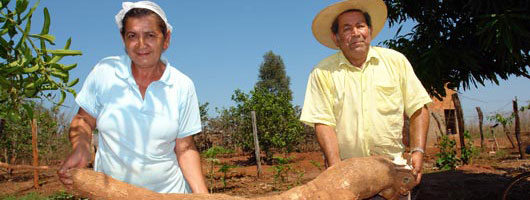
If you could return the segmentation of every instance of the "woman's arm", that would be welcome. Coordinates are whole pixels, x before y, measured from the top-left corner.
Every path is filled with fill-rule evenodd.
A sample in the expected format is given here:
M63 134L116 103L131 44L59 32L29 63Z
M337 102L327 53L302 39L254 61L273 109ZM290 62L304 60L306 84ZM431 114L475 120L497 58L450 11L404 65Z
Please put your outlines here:
M58 175L61 182L67 187L71 187L72 183L71 176L68 169L75 168L83 168L88 165L92 158L90 148L91 148L92 132L96 126L96 118L89 115L86 111L79 107L78 113L73 118L70 126L69 137L70 141L72 145L72 152L63 162L62 166L58 171Z
M208 193L208 191L205 183L205 179L203 175L201 166L200 157L199 153L196 147L192 136L187 136L187 137L176 139L175 153L176 153L179 164L183 173L184 177L189 184L191 188L193 193Z

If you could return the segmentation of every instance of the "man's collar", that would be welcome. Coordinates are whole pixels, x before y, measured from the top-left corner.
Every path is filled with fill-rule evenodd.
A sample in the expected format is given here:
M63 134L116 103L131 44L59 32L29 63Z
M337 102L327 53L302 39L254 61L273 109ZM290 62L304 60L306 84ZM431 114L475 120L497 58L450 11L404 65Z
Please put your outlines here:
M124 55L119 58L124 62L119 63L117 67L115 68L115 72L117 76L123 79L133 78L131 68L131 61L129 57L130 56ZM166 66L166 67L159 81L163 83L168 86L174 84L170 81L171 79L171 70L169 69L171 66L166 58L162 57L161 56L161 60Z
M367 63L368 63L372 61L372 59L380 59L378 55L374 49L374 47L370 46L368 52L366 61L363 64L363 68L366 62ZM339 50L339 65L343 65L354 68L358 68L356 67L350 63L350 61L346 58L341 50Z

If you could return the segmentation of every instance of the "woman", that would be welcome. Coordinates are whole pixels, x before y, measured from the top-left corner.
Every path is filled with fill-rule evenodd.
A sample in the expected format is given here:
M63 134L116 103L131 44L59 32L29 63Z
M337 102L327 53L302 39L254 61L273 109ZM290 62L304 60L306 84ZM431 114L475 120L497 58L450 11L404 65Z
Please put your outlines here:
M120 30L127 56L108 57L100 61L88 76L81 90L75 99L80 108L78 112L71 122L70 135L73 151L66 159L58 172L60 180L69 188L72 184L71 176L68 171L72 168L86 167L91 159L90 148L91 134L97 127L99 147L95 157L94 170L102 172L116 179L161 193L207 193L206 187L201 167L199 154L191 136L201 131L200 117L197 99L193 83L189 78L170 65L161 55L169 46L172 28L167 21L164 11L153 2L142 1L137 3L123 2L123 8L116 16L116 22Z

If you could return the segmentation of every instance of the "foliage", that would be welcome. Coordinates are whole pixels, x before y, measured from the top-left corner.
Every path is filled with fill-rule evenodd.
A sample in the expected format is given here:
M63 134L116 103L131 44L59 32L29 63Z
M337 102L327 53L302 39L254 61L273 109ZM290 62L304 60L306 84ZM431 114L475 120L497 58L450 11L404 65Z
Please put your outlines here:
M269 168L274 174L274 185L276 185L280 180L283 184L284 183L287 181L288 181L288 174L289 172L292 168L290 164L291 158L285 157L274 157L275 162L276 160L276 165L274 165L270 168Z
M61 191L47 198L49 200L88 200L87 198L83 198L77 197L73 195L63 191Z
M316 161L312 160L308 161L314 166L317 167L321 172L323 169L323 168L322 164Z
M229 172L231 168L235 168L237 166L226 164L221 164L221 166L218 171L218 172L222 172L223 173L223 177L221 177L221 180L223 184L223 188L226 188L227 184L226 180L227 176L228 171Z
M37 119L38 133L38 141L39 157L41 161L45 163L49 161L63 158L65 156L60 152L66 152L68 147L68 140L66 132L68 123L64 115L59 113L58 110L44 108L41 104L36 104L34 113L34 117ZM30 163L32 157L31 134L31 126L28 121L19 121L7 123L5 127L5 131L11 134L0 135L0 155L1 153L0 161L14 164L22 162Z
M218 155L222 154L226 154L233 153L233 150L224 148L225 147L219 146L214 146L208 149L204 152L202 152L202 155L207 158L216 158Z
M447 135L443 135L440 140L439 144L440 152L435 155L437 157L435 166L442 170L444 170L455 169L458 164L460 161L457 157L457 153L455 148L456 144L456 140L450 139Z
M499 123L503 126L503 127L505 130L507 125L508 126L512 124L515 117L516 116L512 113L509 117L505 117L502 115L498 113L497 113L494 115L486 117L489 119L487 120L493 121Z
M528 0L507 0L503 1L491 0L433 1L396 0L384 0L388 6L388 17L390 26L400 26L394 38L382 43L405 54L411 63L417 75L430 94L438 96L445 96L444 84L449 83L448 88L462 87L469 90L471 84L476 87L478 83L482 85L487 80L498 84L498 78L506 80L510 75L530 77L528 70L530 47L530 9L530 4ZM402 24L406 21L412 21L416 24L410 33L400 35Z
M464 130L464 139L467 140L465 147L465 148L462 149L461 156L461 160L463 164L468 164L472 163L472 159L478 156L479 152L477 148L473 146L473 141L470 133L466 130L465 132Z
M16 198L18 197L12 196L6 196L4 197L0 196L1 199L6 200L86 200L88 199L84 198L77 197L73 195L63 191L59 192L57 192L57 193L48 197L44 197L35 192L31 192L23 196Z
M203 126L203 130L206 126L207 128L206 124L209 118L208 115L208 110L209 110L208 108L209 102L204 102L206 103L200 104L199 108L201 120Z
M0 101L2 105L0 108L0 118L7 118L13 121L21 121L19 106L22 106L28 114L27 117L32 118L32 103L26 99L33 98L39 98L43 97L52 98L51 92L45 95L43 92L57 90L61 93L61 97L56 104L58 106L63 103L67 93L76 94L72 87L77 83L79 79L69 81L69 71L76 67L76 64L70 65L59 64L59 62L64 56L81 55L81 52L76 50L68 50L72 39L68 39L64 48L55 50L47 49L46 44L54 45L55 37L49 33L50 21L50 17L47 8L44 8L44 21L42 29L39 34L31 34L31 20L33 12L36 10L39 2L36 2L32 8L28 10L29 0L17 0L14 11L9 6L10 0L2 0L0 7L0 21L1 25L0 34L0 42L2 46L0 50ZM36 46L35 41L40 41L40 47Z
M285 67L282 59L280 55L275 55L271 50L263 56L264 60L260 67L259 72L258 81L255 86L255 88L263 89L271 93L276 94L281 94L286 95L288 100L291 101L292 99L292 92L289 87L290 82L290 78L286 74Z
M283 93L278 94L274 94L261 89L250 90L250 96L237 89L231 99L237 103L232 114L236 123L234 138L236 144L240 146L244 152L251 153L253 156L254 148L253 129L252 124L251 111L256 111L256 123L258 132L258 136L260 148L266 154L264 161L271 162L274 151L274 149L289 152L293 151L300 139L300 134L303 129L302 125L296 117L292 104L290 103L287 95Z
M50 16L46 7L43 11L44 15L43 26L39 34L31 34L31 22L32 16L38 5L38 1L28 10L29 0L17 0L13 8L10 0L1 0L0 5L0 115L0 137L4 137L2 148L5 162L13 164L19 156L25 154L30 144L31 131L28 131L28 125L31 119L42 117L34 115L35 102L31 100L46 98L55 104L56 108L64 102L67 93L77 95L72 87L78 83L79 79L70 80L69 73L77 64L65 65L58 62L64 57L68 56L81 55L81 51L75 50L68 50L72 39L68 39L63 49L48 49L46 45L55 45L55 36L49 34ZM58 91L61 95L57 103L53 101L52 91ZM41 147L41 153L48 153L54 149L47 149ZM46 135L41 134L41 140L47 140ZM34 43L40 42L39 47Z
M302 185L302 181L305 174L305 170L299 170L295 169L296 173L297 173L296 180L296 185Z
M208 107L209 103L205 101L205 103L199 105L199 109L201 121L202 131L199 133L193 136L194 141L196 146L199 151L203 151L208 149L208 148L212 147L211 134L211 129L209 124Z
M210 165L210 167L208 171L208 177L210 184L210 193L214 192L213 191L213 187L214 183L213 184L214 176L214 166L220 163L219 159L217 159L217 155L222 154L232 153L233 151L229 149L225 149L224 147L218 146L214 146L203 152L202 151L202 155L206 158L206 160Z

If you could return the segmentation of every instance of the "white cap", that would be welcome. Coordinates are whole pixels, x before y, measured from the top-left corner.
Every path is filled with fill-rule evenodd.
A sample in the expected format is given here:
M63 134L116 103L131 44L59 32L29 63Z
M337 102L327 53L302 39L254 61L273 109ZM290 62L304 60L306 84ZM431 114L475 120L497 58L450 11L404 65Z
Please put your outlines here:
M154 12L160 16L165 23L167 28L171 33L172 31L172 26L168 23L165 12L155 3L150 1L139 1L137 2L123 2L122 4L122 8L115 17L116 23L117 24L119 29L121 30L122 28L122 21L124 17L127 12L134 8L142 8L150 10Z

